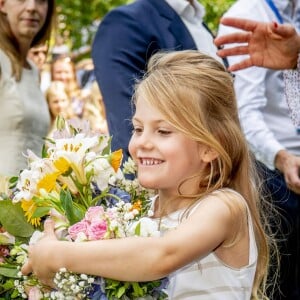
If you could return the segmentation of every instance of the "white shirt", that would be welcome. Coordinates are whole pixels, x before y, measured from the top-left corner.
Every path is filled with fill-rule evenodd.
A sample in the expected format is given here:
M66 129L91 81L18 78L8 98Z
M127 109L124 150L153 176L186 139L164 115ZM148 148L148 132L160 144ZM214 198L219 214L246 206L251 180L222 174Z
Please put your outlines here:
M193 1L193 6L186 0L165 0L176 12L180 17L190 33L196 45L197 49L203 53L211 56L223 63L222 59L216 55L217 49L213 42L213 37L209 31L205 27L203 24L203 18L205 14L205 10L204 6L197 1Z
M296 155L300 155L300 136L289 115L289 109L285 98L284 91L283 73L280 71L269 70L264 68L254 67L236 72L235 83L235 87L239 110L239 114L243 130L251 149L254 153L257 159L266 164L269 168L273 169L275 156L279 150L286 149L290 152ZM276 15L268 5L265 0L238 0L228 11L225 16L244 18L265 22L278 21ZM294 8L294 12L290 1L284 0L273 0L282 17L284 22L291 23L299 27L300 11L298 0L298 7ZM222 35L238 31L231 27L224 26L220 26L218 35ZM241 60L243 56L228 57L229 64L233 64Z

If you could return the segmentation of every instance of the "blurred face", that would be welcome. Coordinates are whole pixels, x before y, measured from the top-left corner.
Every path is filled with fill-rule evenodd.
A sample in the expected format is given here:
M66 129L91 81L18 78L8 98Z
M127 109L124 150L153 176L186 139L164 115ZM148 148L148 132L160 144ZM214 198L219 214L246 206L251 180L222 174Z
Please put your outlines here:
M149 106L149 104L141 98L139 98L136 105L136 112L133 118L133 122L134 132L129 144L129 150L133 159L137 163L138 171L138 179L143 186L149 188L163 190L170 194L176 195L178 187L183 180L193 175L199 174L199 171L205 166L201 159L201 147L199 143L190 139L177 130L170 124L166 121L164 116L154 107ZM198 189L195 183L199 181L199 177L194 182L190 181L188 186L185 186L187 192L190 193Z
M54 94L49 97L48 100L49 109L51 113L54 118L58 116L59 115L64 117L68 117L67 114L69 103L69 101L66 94L62 93L57 93L59 94Z
M6 16L11 29L14 35L21 44L25 40L32 41L33 39L43 26L45 22L48 10L48 0L0 0L0 9Z
M40 70L41 70L46 60L47 56L47 46L45 45L41 45L43 46L39 46L31 48L28 53L28 58L34 62L38 68Z
M55 62L54 63L52 67L52 80L57 81L61 81L68 85L69 83L74 81L75 75L73 71L73 68L69 61L67 59L65 60L59 60Z

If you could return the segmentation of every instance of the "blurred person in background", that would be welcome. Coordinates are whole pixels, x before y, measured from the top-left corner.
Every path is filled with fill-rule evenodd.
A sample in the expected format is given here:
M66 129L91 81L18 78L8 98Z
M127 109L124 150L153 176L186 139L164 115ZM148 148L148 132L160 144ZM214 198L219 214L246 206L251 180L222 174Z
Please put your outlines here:
M55 38L55 42L53 46L51 51L52 57L53 60L59 57L64 56L69 56L70 54L70 47L66 44L65 39L62 35L58 34L56 34Z
M49 86L51 79L49 68L49 66L47 63L48 45L46 44L42 44L31 48L28 53L28 59L29 59L35 64L39 71L40 79L40 85L42 92L45 92L46 90Z
M47 137L51 137L56 127L55 126L55 121L58 116L60 116L67 120L73 118L75 118L75 115L72 109L71 103L66 91L65 86L65 84L61 81L52 81L50 85L46 91L45 94L48 105L50 115L51 119L51 126Z
M46 101L39 85L39 74L37 68L27 57L30 48L45 43L49 40L55 13L55 0L46 0L42 1L36 0L0 0L0 95L0 175L13 176L18 175L20 171L27 166L27 161L25 155L28 149L32 150L36 155L40 155L44 142L43 138L47 135L50 124L50 117Z
M75 64L70 57L61 56L54 60L51 65L51 75L52 81L62 81L65 85L66 90L69 98L70 98L72 108L76 116L81 119L85 119L89 121L92 129L98 130L103 129L106 134L105 123L102 122L106 120L104 111L101 107L102 99L100 91L93 96L91 88L81 88L77 78L76 68ZM95 98L100 92L100 97Z
M93 81L91 84L90 91L90 95L86 101L84 106L83 113L83 119L86 119L90 121L91 127L91 128L100 132L104 134L109 134L107 122L106 117L105 107L103 102L103 98L96 81Z
M66 56L59 56L51 62L51 69L50 67L51 75L51 81L62 81L65 85L66 90L68 95L71 100L71 104L75 114L80 118L82 117L84 102L84 96L80 87L78 80L77 80L75 64L70 57Z

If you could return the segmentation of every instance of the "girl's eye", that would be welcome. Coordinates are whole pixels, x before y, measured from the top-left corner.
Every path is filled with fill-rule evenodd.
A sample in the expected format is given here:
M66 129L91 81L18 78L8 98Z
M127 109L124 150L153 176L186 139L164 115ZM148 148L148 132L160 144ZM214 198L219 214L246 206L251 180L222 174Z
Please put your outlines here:
M159 128L158 133L162 135L167 135L171 134L171 131L170 130L160 129Z
M142 128L140 127L134 127L132 131L133 135L135 133L141 133L142 132Z

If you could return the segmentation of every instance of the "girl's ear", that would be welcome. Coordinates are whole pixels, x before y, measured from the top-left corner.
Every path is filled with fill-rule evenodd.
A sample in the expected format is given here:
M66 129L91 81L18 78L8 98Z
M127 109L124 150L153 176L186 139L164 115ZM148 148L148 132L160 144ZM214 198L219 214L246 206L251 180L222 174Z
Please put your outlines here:
M206 146L205 145L203 150L202 148L201 155L200 153L201 157L201 158L203 162L209 163L216 159L219 155L219 153L215 151L215 150L210 147Z

